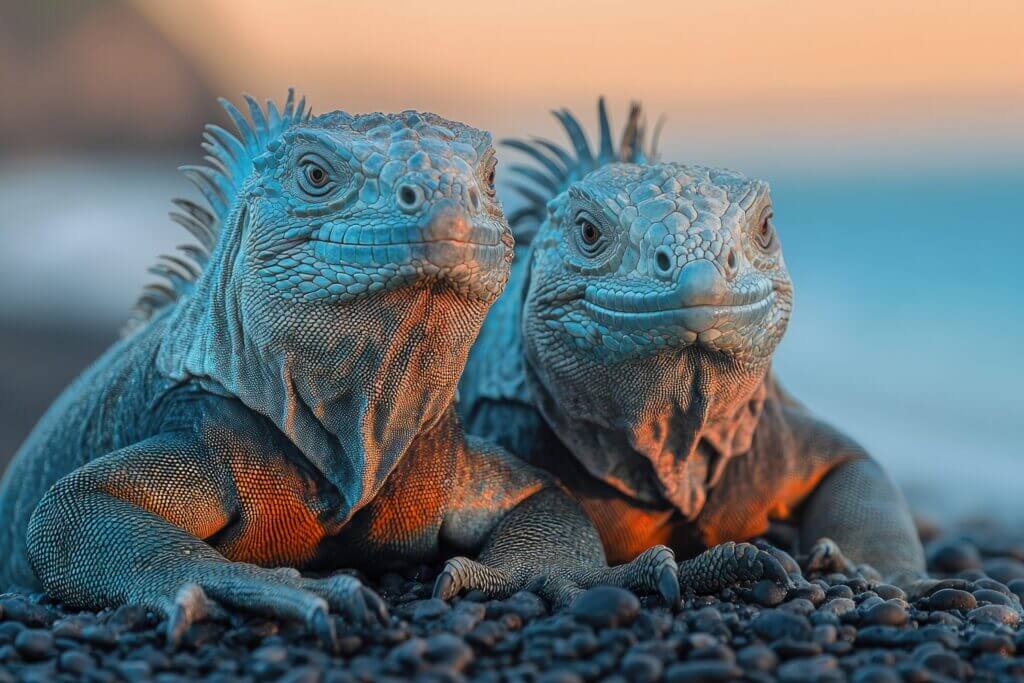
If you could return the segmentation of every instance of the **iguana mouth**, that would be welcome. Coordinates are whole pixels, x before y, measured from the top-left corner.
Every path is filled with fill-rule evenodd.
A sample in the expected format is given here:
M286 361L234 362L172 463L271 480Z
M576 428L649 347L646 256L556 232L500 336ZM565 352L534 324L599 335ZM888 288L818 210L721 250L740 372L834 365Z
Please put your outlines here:
M737 295L734 302L720 304L672 305L671 292L651 297L622 295L613 293L602 295L588 288L583 300L584 308L596 322L617 330L646 331L654 329L679 328L698 334L728 324L733 327L742 327L756 323L765 317L772 307L776 294L769 284L767 291L762 287Z

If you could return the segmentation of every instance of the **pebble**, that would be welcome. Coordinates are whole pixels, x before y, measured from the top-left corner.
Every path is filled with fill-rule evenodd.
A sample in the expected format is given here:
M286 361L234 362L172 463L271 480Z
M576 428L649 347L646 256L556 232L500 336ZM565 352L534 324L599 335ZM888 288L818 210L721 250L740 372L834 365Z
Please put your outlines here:
M901 626L907 623L909 619L908 613L899 605L892 602L882 602L870 608L863 616L862 623L869 625Z
M666 670L664 680L668 683L712 683L722 681L731 681L740 678L744 671L733 663L712 661L701 661L699 662L687 662L674 664Z
M664 667L661 660L653 656L640 653L631 653L622 658L621 672L628 680L634 683L654 683L660 679Z
M953 610L971 610L977 606L977 599L970 593L966 591L952 588L943 588L931 594L926 600L927 608L933 610L940 610L944 611Z
M809 640L813 631L810 622L803 616L775 609L763 611L755 617L751 623L751 627L755 634L769 642L785 638L790 638L796 640Z
M954 574L962 571L981 568L982 562L980 554L976 546L966 541L959 540L945 542L941 541L928 547L928 566L933 571L950 574Z
M632 592L620 588L609 586L599 586L588 590L575 600L570 609L570 613L580 621L595 628L604 628L620 626L628 626L634 622L640 611L640 601Z
M54 638L49 631L37 629L23 629L14 640L14 648L20 656L29 661L36 661L44 659L55 654Z
M789 661L778 667L777 673L778 679L784 683L802 683L806 681L825 681L834 680L843 681L845 677L839 669L838 660L830 655L820 655L813 657Z
M930 568L940 580L929 595L909 604L902 589L874 578L837 574L802 576L794 569L788 590L767 580L714 595L690 596L675 614L653 597L638 598L620 588L600 587L583 592L569 610L552 613L541 598L528 590L497 601L477 592L446 603L430 598L435 569L419 566L406 573L388 573L371 583L390 603L392 618L386 626L361 627L337 616L338 648L329 654L297 624L253 617L233 618L231 624L204 622L189 628L178 651L166 649L162 623L144 609L125 607L99 612L69 612L51 601L21 594L0 595L0 681L84 680L93 683L208 681L224 683L246 680L298 683L355 683L373 680L508 681L752 681L850 680L855 683L972 680L1024 680L1024 633L1020 621L1024 578L1015 575L1023 556L998 555L994 545L965 534L929 545ZM962 561L973 549L982 560L978 567ZM1024 549L1024 543L1006 541L1001 547ZM939 572L935 563L956 570Z
M985 605L974 609L969 612L967 616L969 621L980 624L1005 624L1011 626L1016 626L1020 621L1020 614L1015 610L1004 605Z

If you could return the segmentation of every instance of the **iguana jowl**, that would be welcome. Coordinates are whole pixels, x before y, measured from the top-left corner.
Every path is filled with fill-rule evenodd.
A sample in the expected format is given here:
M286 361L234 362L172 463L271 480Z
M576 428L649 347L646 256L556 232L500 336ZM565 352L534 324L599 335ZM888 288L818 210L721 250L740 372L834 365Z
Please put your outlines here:
M512 169L531 183L518 186L528 204L511 218L519 243L509 287L492 310L471 353L460 388L460 407L469 431L491 439L556 474L572 490L598 526L610 558L622 562L654 543L664 543L689 556L708 546L709 553L679 564L682 587L713 589L736 578L756 578L779 571L776 561L749 545L733 545L767 531L770 520L797 520L809 564L845 563L834 542L852 558L909 583L924 570L923 553L903 497L881 469L857 444L811 414L780 390L770 371L770 359L789 321L793 289L775 229L768 184L728 170L654 161L654 149L647 150L635 106L618 150L614 148L603 100L599 105L601 144L595 155L577 121L566 111L555 112L572 139L572 153L546 140L509 142L536 163ZM721 581L706 582L708 565L720 568Z
M203 269L167 256L158 269L175 287L152 287L139 303L148 318L82 375L49 410L13 461L0 490L0 516L13 532L0 539L0 584L41 585L67 604L89 608L135 602L166 616L172 641L194 620L225 605L303 621L323 638L332 639L331 608L355 619L382 617L384 603L349 575L315 580L272 567L384 567L437 559L443 552L481 552L480 563L456 557L441 574L436 590L442 596L477 587L499 596L546 577L543 591L554 600L568 600L579 587L606 581L642 590L663 585L675 567L670 550L659 548L630 565L608 569L596 533L579 509L544 475L479 439L464 439L452 406L456 382L485 313L505 285L513 240L493 190L494 156L488 134L428 113L350 115L339 111L313 117L289 95L283 110L248 99L251 122L225 102L240 136L211 125L205 140L211 166L184 168L210 203L211 211L181 200L175 216L203 245L184 249Z

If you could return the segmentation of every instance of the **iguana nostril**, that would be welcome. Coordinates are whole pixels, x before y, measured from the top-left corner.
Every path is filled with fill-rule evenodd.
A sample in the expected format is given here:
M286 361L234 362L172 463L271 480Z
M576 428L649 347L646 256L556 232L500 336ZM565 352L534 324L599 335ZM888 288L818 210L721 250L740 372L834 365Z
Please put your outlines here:
M730 272L733 272L736 268L737 264L736 253L735 248L730 248L729 252L727 256L727 266Z
M422 205L425 200L425 195L423 190L419 186L409 183L403 183L397 187L397 203L400 209L406 212L411 212L416 210Z
M469 200L471 208L475 211L479 211L481 207L481 202L479 192L474 188L469 188Z
M658 272L663 275L671 275L673 258L672 257L672 253L669 248L663 245L657 248L655 252L655 265Z

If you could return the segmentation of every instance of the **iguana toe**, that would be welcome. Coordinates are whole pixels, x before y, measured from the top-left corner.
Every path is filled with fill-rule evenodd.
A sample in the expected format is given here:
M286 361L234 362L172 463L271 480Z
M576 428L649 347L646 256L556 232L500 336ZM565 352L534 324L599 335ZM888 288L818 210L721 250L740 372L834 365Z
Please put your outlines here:
M715 593L725 588L767 579L787 587L792 583L783 565L772 554L747 543L727 542L713 547L698 556L679 564L679 580L681 589L700 594Z
M499 598L510 594L523 587L510 575L502 570L460 556L448 560L435 582L433 596L446 601L464 591L480 590L492 597Z

